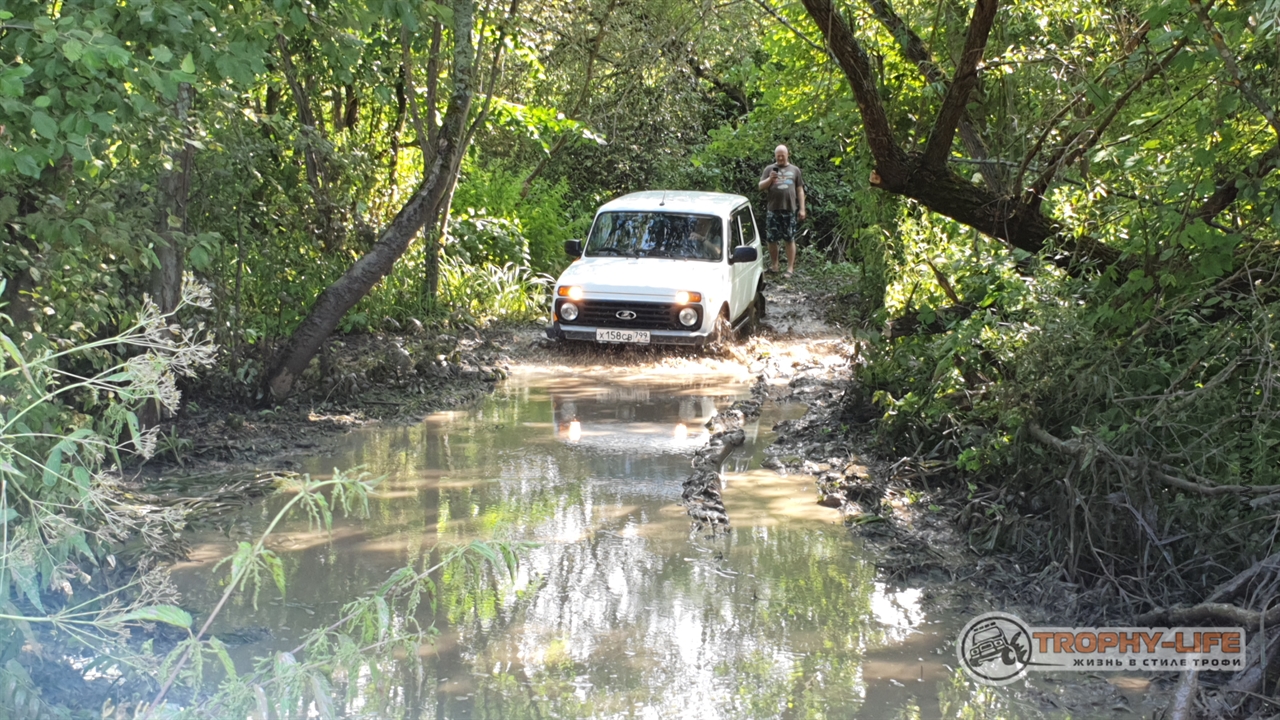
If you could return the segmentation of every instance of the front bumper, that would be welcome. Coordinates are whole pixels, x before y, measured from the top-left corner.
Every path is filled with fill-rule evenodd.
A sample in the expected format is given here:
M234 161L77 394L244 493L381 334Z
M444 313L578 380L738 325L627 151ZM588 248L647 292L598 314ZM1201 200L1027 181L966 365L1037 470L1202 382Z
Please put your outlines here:
M658 330L648 330L650 337L650 344L661 344L694 346L707 344L710 340L711 331L692 331ZM629 329L627 328L610 328L574 325L570 326L556 322L544 328L547 338L554 340L571 340L596 342L596 329ZM603 343L599 344L624 344L622 343Z

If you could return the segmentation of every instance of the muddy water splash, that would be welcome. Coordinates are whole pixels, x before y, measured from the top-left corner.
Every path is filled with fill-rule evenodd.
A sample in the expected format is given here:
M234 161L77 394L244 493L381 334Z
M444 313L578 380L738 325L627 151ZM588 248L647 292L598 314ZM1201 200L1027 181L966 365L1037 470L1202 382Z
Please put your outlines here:
M410 717L463 718L628 717L665 718L937 717L955 715L971 704L1009 712L1007 700L972 690L946 666L953 661L947 642L963 619L928 617L921 609L920 590L888 590L831 511L814 504L813 482L759 469L773 423L802 414L803 406L768 403L759 419L746 425L747 443L727 462L724 499L734 519L732 531L712 537L693 530L679 500L691 453L706 441L704 423L713 413L750 394L743 377L659 376L622 380L596 377L517 377L473 411L436 414L418 426L374 429L350 434L329 455L306 461L303 470L320 477L332 468L361 466L386 478L368 520L336 524L332 535L309 530L303 520L284 527L271 544L288 566L288 598L263 596L256 611L245 601L224 613L215 632L245 639L237 659L290 648L306 630L333 622L342 603L375 586L425 548L492 538L540 543L525 553L517 584L495 593L473 583L444 579L438 612L439 639L420 650L423 666L405 676L403 693ZM206 612L220 590L208 581L212 562L255 533L275 511L271 503L239 520L228 537L201 538L191 561L174 570L188 606Z

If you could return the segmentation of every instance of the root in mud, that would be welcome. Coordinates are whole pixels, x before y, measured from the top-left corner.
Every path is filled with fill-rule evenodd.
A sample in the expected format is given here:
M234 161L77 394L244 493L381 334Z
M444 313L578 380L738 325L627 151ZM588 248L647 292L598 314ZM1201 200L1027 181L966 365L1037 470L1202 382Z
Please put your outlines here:
M1204 602L1197 605L1155 609L1135 617L1135 624L1153 626L1206 626L1223 625L1243 627L1249 637L1244 668L1236 673L1184 672L1167 712L1168 718L1245 718L1273 716L1280 707L1275 690L1280 680L1280 613L1280 553L1275 553L1220 585Z
M767 389L762 380L758 380L753 388L752 399L737 401L724 413L713 417L706 423L712 434L707 444L696 453L692 462L693 470L682 486L682 503L695 523L695 529L710 527L714 531L728 529L730 522L721 494L724 486L720 471L721 466L733 451L745 442L744 422L759 417Z

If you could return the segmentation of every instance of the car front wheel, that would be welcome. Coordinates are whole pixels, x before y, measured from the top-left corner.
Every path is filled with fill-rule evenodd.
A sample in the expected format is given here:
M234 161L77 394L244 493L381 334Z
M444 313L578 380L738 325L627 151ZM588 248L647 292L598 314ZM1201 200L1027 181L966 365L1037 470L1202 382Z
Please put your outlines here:
M722 313L717 317L713 330L709 336L706 347L714 354L725 354L735 338L735 334L731 324L726 315Z

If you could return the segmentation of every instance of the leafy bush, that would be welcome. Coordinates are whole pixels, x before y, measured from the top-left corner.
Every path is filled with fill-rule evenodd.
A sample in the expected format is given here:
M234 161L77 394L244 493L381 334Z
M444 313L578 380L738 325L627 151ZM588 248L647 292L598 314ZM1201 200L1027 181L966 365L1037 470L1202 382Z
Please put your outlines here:
M892 280L885 289L885 312L889 317L912 320L924 333L872 344L862 378L884 414L878 430L883 443L895 452L951 460L967 478L986 482L990 490L967 516L979 546L1036 551L1058 562L1068 573L1136 596L1186 587L1189 575L1222 576L1221 558L1256 558L1274 542L1273 512L1250 499L1264 498L1280 487L1280 400L1275 393L1275 346L1280 320L1256 290L1198 277L1194 267L1163 287L1163 310L1147 308L1150 288L1136 272L1123 283L1069 276L1043 268L1029 276L995 243L934 216L904 218L896 251L886 259ZM1233 485L1247 490L1211 495L1206 488ZM1234 526L1231 534L1218 532L1224 522Z
M511 263L500 266L493 265L475 266L445 256L441 264L440 302L454 312L454 317L468 324L483 325L496 320L525 321L543 318L548 310L548 291L553 277L536 274L528 268Z

